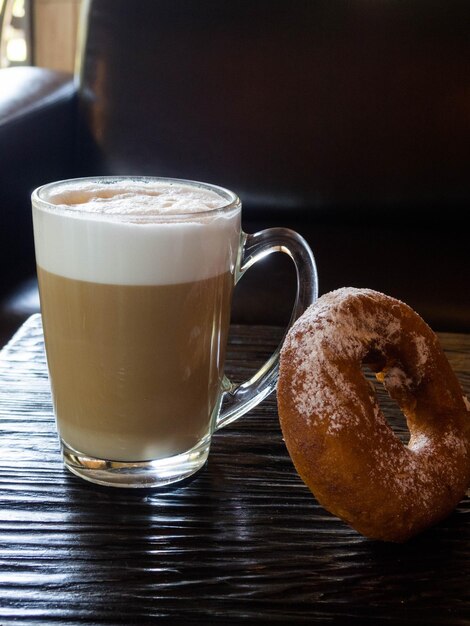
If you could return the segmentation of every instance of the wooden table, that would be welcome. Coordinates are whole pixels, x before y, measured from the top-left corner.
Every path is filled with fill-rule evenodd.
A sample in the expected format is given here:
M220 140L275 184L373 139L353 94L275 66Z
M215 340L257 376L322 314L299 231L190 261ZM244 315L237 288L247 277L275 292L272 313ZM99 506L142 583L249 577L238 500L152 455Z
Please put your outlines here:
M215 435L209 462L195 478L178 488L139 492L98 487L70 475L62 466L55 430L44 355L40 316L32 316L0 354L0 624L147 624L162 620L172 624L261 622L347 624L470 624L470 508L467 498L448 519L402 546L367 540L322 509L296 474L281 437L274 394L250 414ZM281 329L266 327L233 327L227 368L234 377L242 379L268 356L281 337ZM466 393L470 393L470 336L445 334L440 337ZM396 408L381 395L384 411L401 433Z

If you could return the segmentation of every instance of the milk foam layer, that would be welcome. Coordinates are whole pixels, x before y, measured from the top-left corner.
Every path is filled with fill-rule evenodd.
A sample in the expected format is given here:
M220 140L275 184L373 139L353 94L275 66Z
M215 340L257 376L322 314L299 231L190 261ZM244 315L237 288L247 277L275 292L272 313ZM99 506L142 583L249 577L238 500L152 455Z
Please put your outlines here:
M198 213L219 208L227 204L227 200L211 189L173 182L155 181L144 182L139 180L126 179L125 181L119 179L114 182L102 184L92 181L84 181L71 188L69 183L57 184L49 194L48 200L53 204L69 210L73 209L96 214L117 215L132 217L138 221L147 216L161 216L179 214Z
M33 217L37 265L46 270L68 278L100 283L130 285L157 285L174 284L205 279L234 269L238 253L240 234L240 206L223 211L215 210L230 203L228 199L211 190L191 185L157 181L145 183L131 180L119 181L113 184L97 185L96 181L57 183L51 187L46 198L53 207L33 201Z

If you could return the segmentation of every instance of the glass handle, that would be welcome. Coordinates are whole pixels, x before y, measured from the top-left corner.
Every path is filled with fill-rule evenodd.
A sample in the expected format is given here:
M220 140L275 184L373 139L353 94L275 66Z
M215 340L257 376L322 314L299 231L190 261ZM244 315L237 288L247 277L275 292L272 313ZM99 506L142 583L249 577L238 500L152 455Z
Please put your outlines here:
M290 256L295 265L297 277L297 287L296 296L291 317L285 332L286 333L296 320L318 297L318 280L316 267L312 251L306 241L297 232L284 228L272 228L252 234L242 234L241 257L235 279L236 283L250 267L273 252L281 252ZM222 408L215 425L215 431L234 421L265 399L276 387L278 375L280 351L284 337L277 349L265 364L246 382L236 385L224 376L223 385L224 392L222 400Z

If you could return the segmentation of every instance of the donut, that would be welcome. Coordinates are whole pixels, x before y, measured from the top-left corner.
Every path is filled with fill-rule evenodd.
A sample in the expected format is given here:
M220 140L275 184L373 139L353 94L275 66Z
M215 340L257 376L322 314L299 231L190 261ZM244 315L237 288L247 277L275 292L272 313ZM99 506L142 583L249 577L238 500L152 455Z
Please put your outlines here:
M285 443L296 470L322 507L368 538L401 543L448 516L463 497L470 483L470 406L434 332L413 309L399 300L370 289L342 288L324 295L308 308L287 333L281 349L277 396L280 425ZM369 368L383 384L389 395L398 405L405 416L410 436L408 444L400 440L387 421L378 403L373 382L364 375L364 368Z

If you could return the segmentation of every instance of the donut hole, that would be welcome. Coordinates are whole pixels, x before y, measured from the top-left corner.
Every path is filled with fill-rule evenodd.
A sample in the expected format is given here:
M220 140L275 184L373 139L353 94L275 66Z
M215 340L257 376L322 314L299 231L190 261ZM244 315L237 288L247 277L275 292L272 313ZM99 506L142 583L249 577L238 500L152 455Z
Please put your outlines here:
M410 438L410 433L407 424L406 418L398 404L389 394L382 382L377 379L376 372L381 370L376 360L373 364L369 362L362 364L362 372L372 389L376 399L385 418L395 434L403 444L407 445Z

